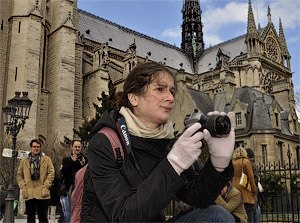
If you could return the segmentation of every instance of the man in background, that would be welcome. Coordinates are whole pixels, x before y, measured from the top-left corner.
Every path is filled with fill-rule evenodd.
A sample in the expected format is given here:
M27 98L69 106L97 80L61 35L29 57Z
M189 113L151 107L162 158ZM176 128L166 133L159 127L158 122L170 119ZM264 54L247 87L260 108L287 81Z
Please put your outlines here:
M54 178L55 171L50 157L43 155L41 151L41 143L38 139L33 139L30 143L30 152L28 156L21 160L17 173L17 181L19 186L22 190L22 194L25 201L26 210L27 216L27 222L35 222L35 213L37 210L39 222L48 222L47 216L48 208L48 204L50 197L50 187Z
M64 222L70 222L71 218L71 194L74 189L75 183L75 175L77 172L79 170L87 164L87 159L81 152L82 146L80 141L76 140L74 140L71 145L71 155L69 156L64 158L62 163L61 170L62 175L64 179L64 184L66 193L60 196L60 200L62 208L64 215Z
M223 207L233 215L235 219L235 222L247 223L247 218L248 220L247 214L244 207L243 196L242 198L241 192L232 185L229 181L222 190L220 194L216 200L216 204L221 206Z
M1 207L0 212L0 221L4 216L6 204L6 201L5 200L7 196L7 191L5 189L4 185L0 185L0 200L1 204L0 202Z

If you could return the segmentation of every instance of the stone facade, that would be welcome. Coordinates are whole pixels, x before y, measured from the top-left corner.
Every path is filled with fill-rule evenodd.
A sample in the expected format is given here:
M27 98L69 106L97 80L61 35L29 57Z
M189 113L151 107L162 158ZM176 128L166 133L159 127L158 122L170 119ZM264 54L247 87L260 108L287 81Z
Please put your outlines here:
M108 92L108 84L111 80L117 90L121 92L123 80L138 62L153 61L162 63L169 67L176 76L178 84L178 92L176 96L176 108L171 118L175 125L175 130L181 132L184 128L184 120L187 114L191 114L196 108L206 114L209 110L234 111L239 121L236 130L236 144L253 149L259 162L278 161L285 158L288 148L292 152L294 161L299 161L299 131L295 107L290 59L281 21L278 35L272 22L270 8L268 12L269 23L265 28L256 28L250 0L249 4L247 33L226 42L204 49L200 2L185 0L182 29L182 49L144 35L78 9L76 0L21 0L1 0L0 5L1 38L0 53L0 106L4 107L9 99L13 97L16 90L29 92L29 97L33 102L29 118L18 136L28 142L33 138L39 138L45 144L53 142L56 135L62 142L65 136L73 140L73 129L79 127L84 119L91 119L96 114L92 103L98 103L97 97L101 96L102 91ZM2 119L0 125L1 132L0 145L2 150L4 130ZM188 16L189 9L193 11L194 19Z

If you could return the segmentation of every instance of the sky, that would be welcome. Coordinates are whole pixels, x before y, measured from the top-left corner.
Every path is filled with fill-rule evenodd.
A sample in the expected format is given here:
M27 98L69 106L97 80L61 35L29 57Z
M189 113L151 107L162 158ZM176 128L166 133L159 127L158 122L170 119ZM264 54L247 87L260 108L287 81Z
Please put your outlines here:
M181 43L182 6L184 0L77 0L77 6L78 8L120 25L151 37L180 47ZM245 34L247 30L248 6L249 0L199 0L202 12L203 34L205 48L218 44L236 37ZM300 0L251 0L256 26L260 23L262 28L266 26L268 22L268 5L270 5L272 21L278 34L279 32L279 18L281 18L283 28L289 52L292 57L291 62L291 68L293 75L294 90L300 89Z

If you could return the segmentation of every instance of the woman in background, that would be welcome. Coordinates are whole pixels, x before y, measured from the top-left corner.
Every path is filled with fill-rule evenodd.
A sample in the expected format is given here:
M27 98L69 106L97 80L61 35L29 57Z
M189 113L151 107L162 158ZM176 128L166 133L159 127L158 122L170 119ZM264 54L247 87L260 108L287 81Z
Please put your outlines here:
M255 183L253 172L251 165L251 163L247 158L247 154L246 150L242 147L237 147L239 148L236 148L233 154L234 178L233 176L232 182L233 186L237 188L242 194L244 201L245 210L246 210L248 218L248 222L255 222L255 198L257 190ZM248 190L239 185L240 180L242 173L243 171L248 177L251 187L251 191Z

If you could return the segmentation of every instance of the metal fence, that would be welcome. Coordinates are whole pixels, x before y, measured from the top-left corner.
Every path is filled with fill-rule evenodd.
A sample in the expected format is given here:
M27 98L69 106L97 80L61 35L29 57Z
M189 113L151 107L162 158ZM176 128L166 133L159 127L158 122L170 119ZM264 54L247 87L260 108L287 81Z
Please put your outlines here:
M261 210L261 222L300 222L300 167L299 163L292 163L290 149L287 153L288 157L287 163L286 161L280 162L268 163L268 165L258 165L258 169L260 177L260 181L264 189L264 193L259 193L258 197Z
M259 164L257 166L258 173L260 177L260 181L263 187L264 192L258 194L258 199L261 211L261 222L300 222L300 163L291 163L291 154L288 149L288 160L281 163L279 162L268 163L267 165L263 165ZM175 200L172 200L168 206L164 210L167 218L170 218L178 213L178 211L175 206Z

